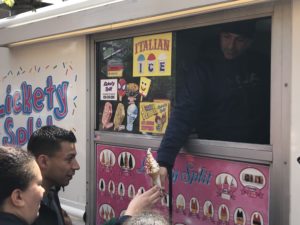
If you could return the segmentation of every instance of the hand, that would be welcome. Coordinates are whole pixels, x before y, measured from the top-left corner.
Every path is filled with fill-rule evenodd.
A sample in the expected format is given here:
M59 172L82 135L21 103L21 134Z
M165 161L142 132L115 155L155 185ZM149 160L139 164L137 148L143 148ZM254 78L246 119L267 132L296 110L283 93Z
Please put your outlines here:
M64 209L62 209L62 213L65 225L72 225L72 221L68 214L67 213Z
M168 177L168 172L166 167L160 167L160 171L159 171L160 173L161 187L164 192L165 189L165 182Z
M125 215L129 215L131 216L136 215L140 213L146 209L151 207L160 200L161 196L161 191L159 187L157 186L155 186L150 189L142 194L140 188L136 195L131 201L129 204L125 213Z

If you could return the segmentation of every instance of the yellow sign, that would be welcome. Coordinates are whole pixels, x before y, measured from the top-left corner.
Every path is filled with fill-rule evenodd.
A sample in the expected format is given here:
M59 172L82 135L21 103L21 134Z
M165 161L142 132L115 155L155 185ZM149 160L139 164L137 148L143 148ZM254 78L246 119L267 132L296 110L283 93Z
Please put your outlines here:
M133 43L133 77L150 76L171 76L172 47L172 33L166 33L162 34L153 35L138 37L134 38Z
M139 131L142 132L164 134L168 123L169 115L169 103L167 102L140 102L140 116Z

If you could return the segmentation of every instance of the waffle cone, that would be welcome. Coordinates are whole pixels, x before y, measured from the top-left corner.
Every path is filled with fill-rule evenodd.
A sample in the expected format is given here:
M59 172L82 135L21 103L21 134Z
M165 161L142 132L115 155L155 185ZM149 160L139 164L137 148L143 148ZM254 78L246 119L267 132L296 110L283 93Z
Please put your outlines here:
M161 184L160 175L158 171L157 173L153 173L148 175L152 178L152 181L153 185L156 185L160 187L161 189Z

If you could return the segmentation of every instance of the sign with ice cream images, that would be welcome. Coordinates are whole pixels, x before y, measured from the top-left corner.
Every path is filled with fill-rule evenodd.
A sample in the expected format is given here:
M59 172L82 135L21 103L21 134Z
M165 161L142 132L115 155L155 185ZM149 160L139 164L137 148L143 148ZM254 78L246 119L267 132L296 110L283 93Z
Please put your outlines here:
M181 153L177 158L172 172L173 182L173 201L175 204L173 215L173 220L174 224L192 224L211 225L215 224L222 225L269 225L269 195L270 191L269 180L270 175L268 166L233 161L208 158Z
M204 225L269 225L269 198L270 190L269 179L270 175L268 166L249 163L209 158L180 153L177 158L172 173L173 197L172 201L173 203L172 224L176 225L180 224L189 225L199 224ZM152 183L156 181L156 174L158 166L155 161L156 155L156 151L146 151L146 149L138 149L125 147L97 144L97 182L97 225L102 224L114 215L117 217L125 210L129 202L140 188L147 190L151 187ZM161 211L167 215L169 198L166 205L163 199L154 208ZM236 190L231 193L231 189Z
M165 34L150 35L146 36L136 37L133 40L133 77L152 76L171 76L172 46L172 33L163 33Z
M96 225L101 225L114 217L119 217L123 213L134 196L135 196L139 189L143 192L151 187L152 183L152 180L150 176L146 174L145 164L147 155L145 150L123 147L98 144L96 146L97 161L96 166L96 206L97 210L96 217ZM156 204L155 207L157 209L167 216L168 214L168 203L163 199ZM153 152L154 158L157 152Z
M118 80L116 79L103 79L101 80L100 95L100 100L117 100L118 86Z
M168 123L169 113L169 104L166 102L161 101L163 102L140 102L140 116L139 131L141 132L162 134L165 133L166 128Z

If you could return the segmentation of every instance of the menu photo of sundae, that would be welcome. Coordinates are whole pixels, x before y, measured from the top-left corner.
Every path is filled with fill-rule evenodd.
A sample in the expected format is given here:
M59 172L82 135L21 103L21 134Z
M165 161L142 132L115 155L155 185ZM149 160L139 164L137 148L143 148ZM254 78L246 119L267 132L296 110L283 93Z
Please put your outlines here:
M185 213L186 204L185 203L185 199L183 195L182 194L178 194L177 198L176 199L176 210L177 212L181 212Z
M246 216L244 210L242 208L238 208L235 210L234 217L234 224L237 225L245 225L246 223Z
M223 223L223 224L227 224L229 221L229 211L228 207L224 204L221 204L218 211L218 215L219 221Z
M101 166L105 168L107 172L111 171L112 167L114 166L116 162L116 158L114 154L111 150L107 149L105 149L101 151L99 159L100 161Z
M213 219L214 213L214 208L212 202L207 200L208 201L205 201L203 208L203 213L205 218L208 218Z
M226 173L222 173L218 175L215 180L217 188L217 195L224 199L229 200L232 198L234 198L234 193L237 189L237 182L235 178L230 174Z
M200 210L199 206L199 202L197 198L193 197L190 199L190 205L189 203L190 209L190 215L193 215L199 217L199 210Z
M122 171L126 173L127 174L132 170L134 169L136 162L135 164L135 159L132 153L128 152L123 152L119 155L118 159L118 163Z
M99 214L101 219L105 221L107 221L115 217L115 213L113 208L108 204L102 204L99 208Z
M254 212L251 217L251 225L261 225L265 224L263 222L263 218L261 214L262 213L256 212Z

